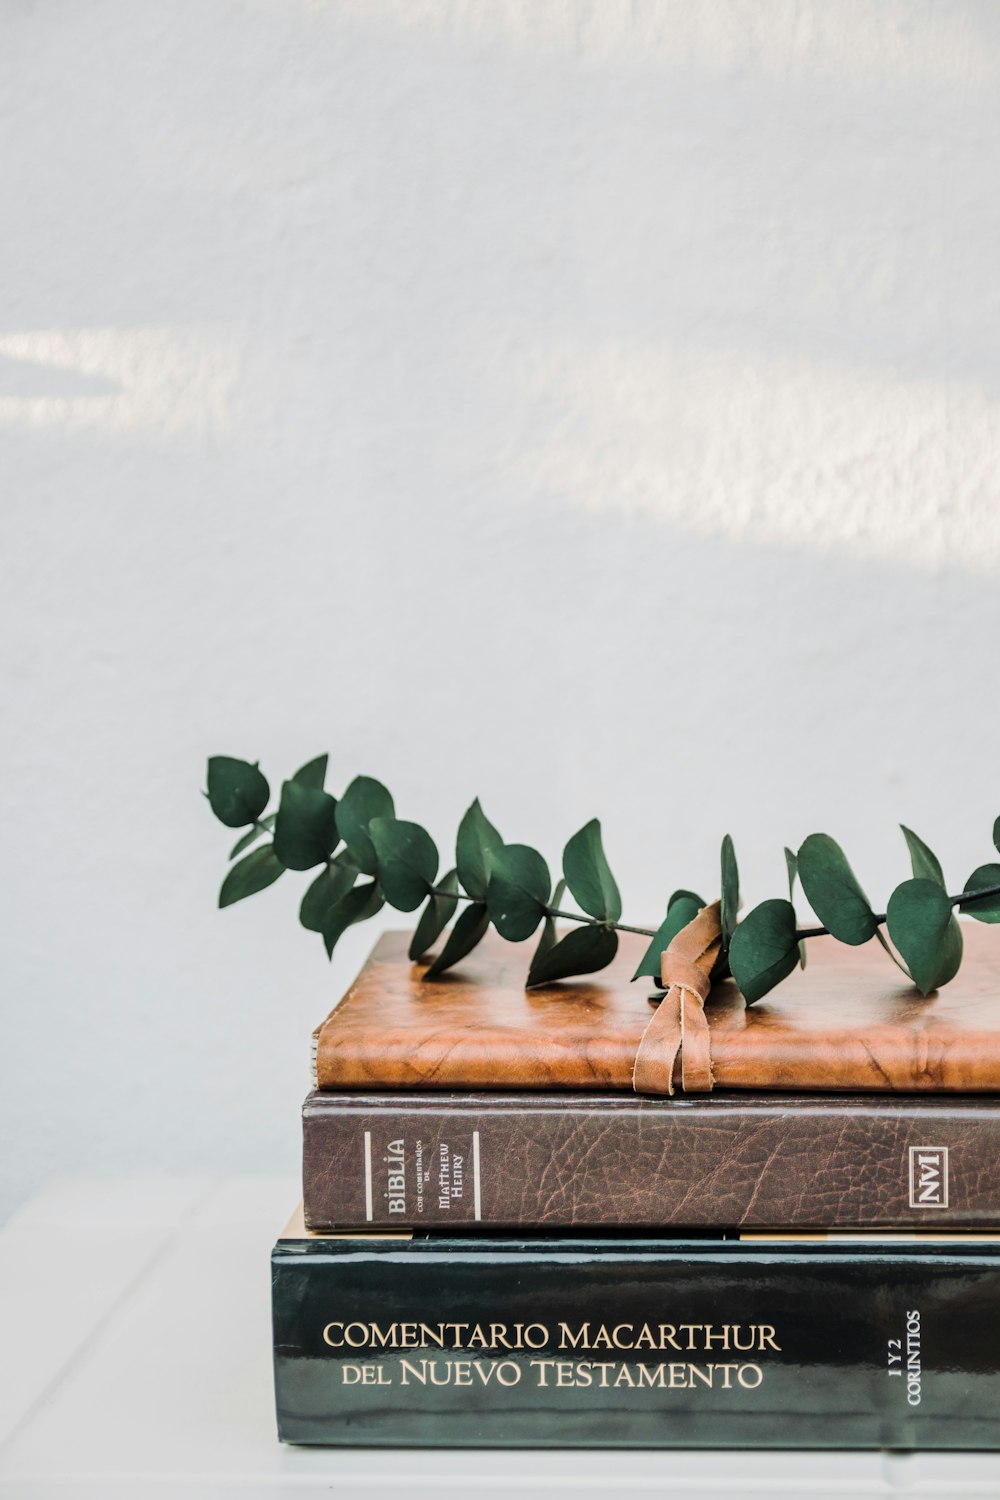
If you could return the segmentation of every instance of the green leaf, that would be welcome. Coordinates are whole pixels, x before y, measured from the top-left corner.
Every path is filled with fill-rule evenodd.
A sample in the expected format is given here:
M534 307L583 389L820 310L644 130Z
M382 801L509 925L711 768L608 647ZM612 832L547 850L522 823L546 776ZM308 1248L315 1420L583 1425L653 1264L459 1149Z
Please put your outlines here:
M1000 895L995 895L976 901L963 901L959 908L961 912L967 913L980 921L991 923L1000 922ZM978 867L966 880L963 890L967 892L1000 886L1000 864L992 863Z
M669 898L666 916L649 945L633 976L633 980L643 976L648 976L660 981L661 955L675 936L691 921L706 904L696 893L684 890L677 890Z
M904 825L900 825L910 854L913 877L931 880L940 885L942 889L947 889L942 868L937 858L926 844L911 830Z
M915 877L899 885L892 893L887 908L887 926L890 937L904 960L915 985L925 996L953 978L961 963L963 941L960 927L954 916L947 894L936 881Z
M994 821L993 832L993 840L995 848L1000 852L1000 816Z
M510 941L521 941L531 936L544 916L549 900L551 881L547 865L542 855L528 845L510 844L490 851L488 855L489 880L487 890L487 905L490 916L501 936Z
M231 860L237 857L274 827L276 814L271 814L259 820L257 824L241 837L230 851L229 858Z
M595 972L607 966L614 959L618 945L618 933L612 929L601 925L589 923L575 928L535 957L532 962L526 982L527 988L552 983L568 977Z
M413 911L430 893L438 870L439 858L437 849L429 834L417 823L392 817L377 817L369 825L369 834L378 859L379 884L389 904L401 911Z
M429 979L437 976L468 955L478 944L489 929L490 921L485 903L472 903L461 912L441 952L425 972L423 978Z
M486 817L477 797L463 816L458 830L456 848L456 862L459 879L466 892L477 902L485 902L488 880L487 859L489 851L502 846L503 838Z
M301 902L299 915L302 926L309 930L322 933L334 908L354 885L358 874L357 866L352 862L335 863L324 868L309 886Z
M796 854L786 846L784 850L788 879L789 899L794 905L794 889L798 871L798 863ZM805 969L807 962L807 950L806 943L801 940L797 944L800 968Z
M445 874L438 883L438 887L430 897L417 925L410 944L408 955L412 961L418 961L434 944L450 920L458 904L456 895L442 893L458 893L457 871L453 869Z
M792 903L783 899L770 899L753 908L738 926L732 937L729 950L729 961L733 976L748 1006L759 1000L792 972L798 961L798 949L796 935L796 916Z
M274 855L272 848L269 844L253 851L230 868L221 887L218 904L223 908L265 889L276 881L284 871L285 867Z
M325 792L292 780L284 783L274 831L274 851L277 858L290 870L308 870L326 861L338 843L337 812L336 800Z
M231 828L243 827L256 821L264 811L270 794L268 783L256 764L225 756L216 756L209 759L207 775L207 794L212 810L221 822Z
M807 900L821 923L835 938L849 945L857 946L871 939L878 925L868 900L838 844L828 835L818 833L807 836L798 853L798 876Z
M345 894L328 915L323 930L323 937L328 957L332 957L335 946L346 929L376 914L384 904L384 898L376 881L356 886Z
M736 927L740 900L738 867L732 837L727 834L722 841L721 850L721 923L723 935L723 945L727 945Z
M363 873L373 876L378 873L378 861L369 833L369 824L374 817L394 817L395 810L392 796L384 785L371 777L359 776L350 783L337 806L337 822L340 835L357 862Z
M563 855L563 873L570 892L583 911L603 922L615 922L620 918L622 910L621 897L604 852L599 819L592 819L567 842Z
M291 779L297 783L319 790L323 791L328 762L328 754L323 754L302 766L296 771Z

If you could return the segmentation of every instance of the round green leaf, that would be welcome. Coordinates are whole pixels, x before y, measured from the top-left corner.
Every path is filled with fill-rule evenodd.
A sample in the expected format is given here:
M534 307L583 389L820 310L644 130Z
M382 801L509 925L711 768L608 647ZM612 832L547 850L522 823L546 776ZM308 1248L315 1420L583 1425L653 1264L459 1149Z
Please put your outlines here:
M323 869L307 889L300 906L300 922L308 930L322 933L334 908L354 885L358 874L357 866L352 862L339 863L335 862Z
M379 884L389 904L401 911L413 911L429 895L437 874L439 858L437 849L429 834L417 823L390 817L372 818L368 831L377 856Z
M993 832L993 840L995 848L1000 852L1000 816L994 821Z
M284 872L285 866L275 857L271 844L253 851L230 868L221 887L218 904L223 908L265 889L276 881Z
M487 904L490 916L501 936L510 941L520 941L532 936L545 914L551 890L551 881L547 865L540 853L527 845L511 844L490 851L487 859L490 873L487 891Z
M274 851L277 858L290 870L308 870L326 861L338 843L337 806L335 799L322 790L291 780L284 783L274 831Z
M369 824L374 817L393 817L395 810L392 796L384 785L371 777L359 776L351 782L337 806L337 822L339 834L356 860L363 873L373 876L378 873L378 861L369 833Z
M612 929L598 924L586 924L575 928L553 944L540 945L532 961L526 983L527 988L551 983L570 977L595 972L609 965L617 953L618 933Z
M327 915L322 934L327 953L331 958L337 942L347 928L375 915L384 906L384 898L376 882L372 881L364 885L356 886L345 894Z
M937 858L927 845L911 830L904 825L900 825L910 854L913 877L931 880L940 885L942 889L946 889L945 881L941 865Z
M730 943L729 961L732 974L748 1006L760 999L791 973L799 961L795 912L790 902L783 899L770 899L753 908L735 930Z
M890 937L902 957L917 988L925 995L952 979L960 966L962 954L962 934L946 892L933 880L915 878L902 883L892 894L888 903L886 923Z
M649 945L633 976L633 980L643 976L653 977L659 983L661 968L661 956L672 940L698 913L706 904L700 896L690 891L677 891L670 897L666 916Z
M1000 922L1000 895L994 895L977 900L963 901L959 909L980 921L991 923ZM978 867L966 881L963 890L968 892L1000 886L1000 864L992 863Z
M485 901L488 880L487 859L489 851L502 845L502 837L486 817L477 797L465 813L459 825L456 844L456 864L458 876L465 891L477 902Z
M216 756L209 759L207 775L207 796L213 811L219 820L229 827L236 828L254 823L265 810L270 793L268 783L256 764L225 756Z
M409 959L417 962L427 950L431 948L454 914L457 904L458 883L457 871L451 870L444 875L430 897L416 927L408 951Z
M821 833L808 836L797 854L798 877L806 898L819 920L835 938L849 945L857 946L871 939L878 925L866 895L857 880L839 845L829 836Z
M721 908L720 917L724 943L728 942L736 927L740 900L738 867L732 838L727 833L722 842L720 855L721 863Z
M622 909L621 897L604 852L599 819L592 819L567 842L563 855L563 872L569 890L583 911L603 921L616 921L620 918Z
M490 919L484 903L472 903L461 912L452 929L441 952L425 972L424 979L430 979L442 973L466 956L476 947L489 929Z

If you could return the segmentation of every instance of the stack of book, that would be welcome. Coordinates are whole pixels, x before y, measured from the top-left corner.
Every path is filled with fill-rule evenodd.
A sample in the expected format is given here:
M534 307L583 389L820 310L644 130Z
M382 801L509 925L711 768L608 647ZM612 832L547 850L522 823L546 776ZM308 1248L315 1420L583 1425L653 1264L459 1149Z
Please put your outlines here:
M280 1437L294 1443L413 1445L997 1448L1000 1431L1000 1098L1000 954L990 928L966 929L966 963L949 988L922 1000L881 954L822 940L811 944L809 964L751 1010L728 981L706 1002L710 1047L707 1092L682 1093L679 1064L656 1098L634 1093L635 1056L653 1010L645 982L629 983L641 949L623 941L616 963L596 978L525 992L527 949L488 939L458 968L432 980L407 959L405 935L383 935L354 985L314 1036L314 1086L304 1104L304 1209L273 1251L275 1376Z

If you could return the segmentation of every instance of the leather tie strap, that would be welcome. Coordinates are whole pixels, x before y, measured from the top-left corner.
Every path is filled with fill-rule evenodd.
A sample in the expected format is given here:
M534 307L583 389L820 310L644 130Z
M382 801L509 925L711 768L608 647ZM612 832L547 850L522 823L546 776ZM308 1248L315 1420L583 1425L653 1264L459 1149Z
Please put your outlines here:
M661 981L667 991L644 1032L637 1051L633 1073L633 1088L637 1093L673 1094L676 1080L685 1092L711 1092L714 1082L711 1065L710 1032L703 1005L710 991L710 973L721 948L720 901L703 908L695 918L673 938L661 958Z

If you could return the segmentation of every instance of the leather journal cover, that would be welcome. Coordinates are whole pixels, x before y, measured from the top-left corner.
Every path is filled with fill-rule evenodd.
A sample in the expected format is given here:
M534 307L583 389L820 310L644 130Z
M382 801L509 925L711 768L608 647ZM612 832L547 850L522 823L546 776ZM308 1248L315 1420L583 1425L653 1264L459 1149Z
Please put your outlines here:
M697 996L693 951L675 958L675 979L664 969L670 992L659 1006L651 1004L649 980L630 981L646 941L624 935L612 966L591 978L525 991L524 984L534 944L508 944L491 933L457 968L431 980L422 979L426 967L407 960L407 934L392 932L382 935L359 976L314 1036L315 1087L332 1091L433 1090L591 1091L616 1090L653 1094L731 1089L809 1091L1000 1092L1000 942L990 926L963 922L966 956L956 979L924 999L875 942L854 949L827 937L810 942L808 968L798 971L749 1009L730 979ZM712 945L701 933L702 965L710 968Z

